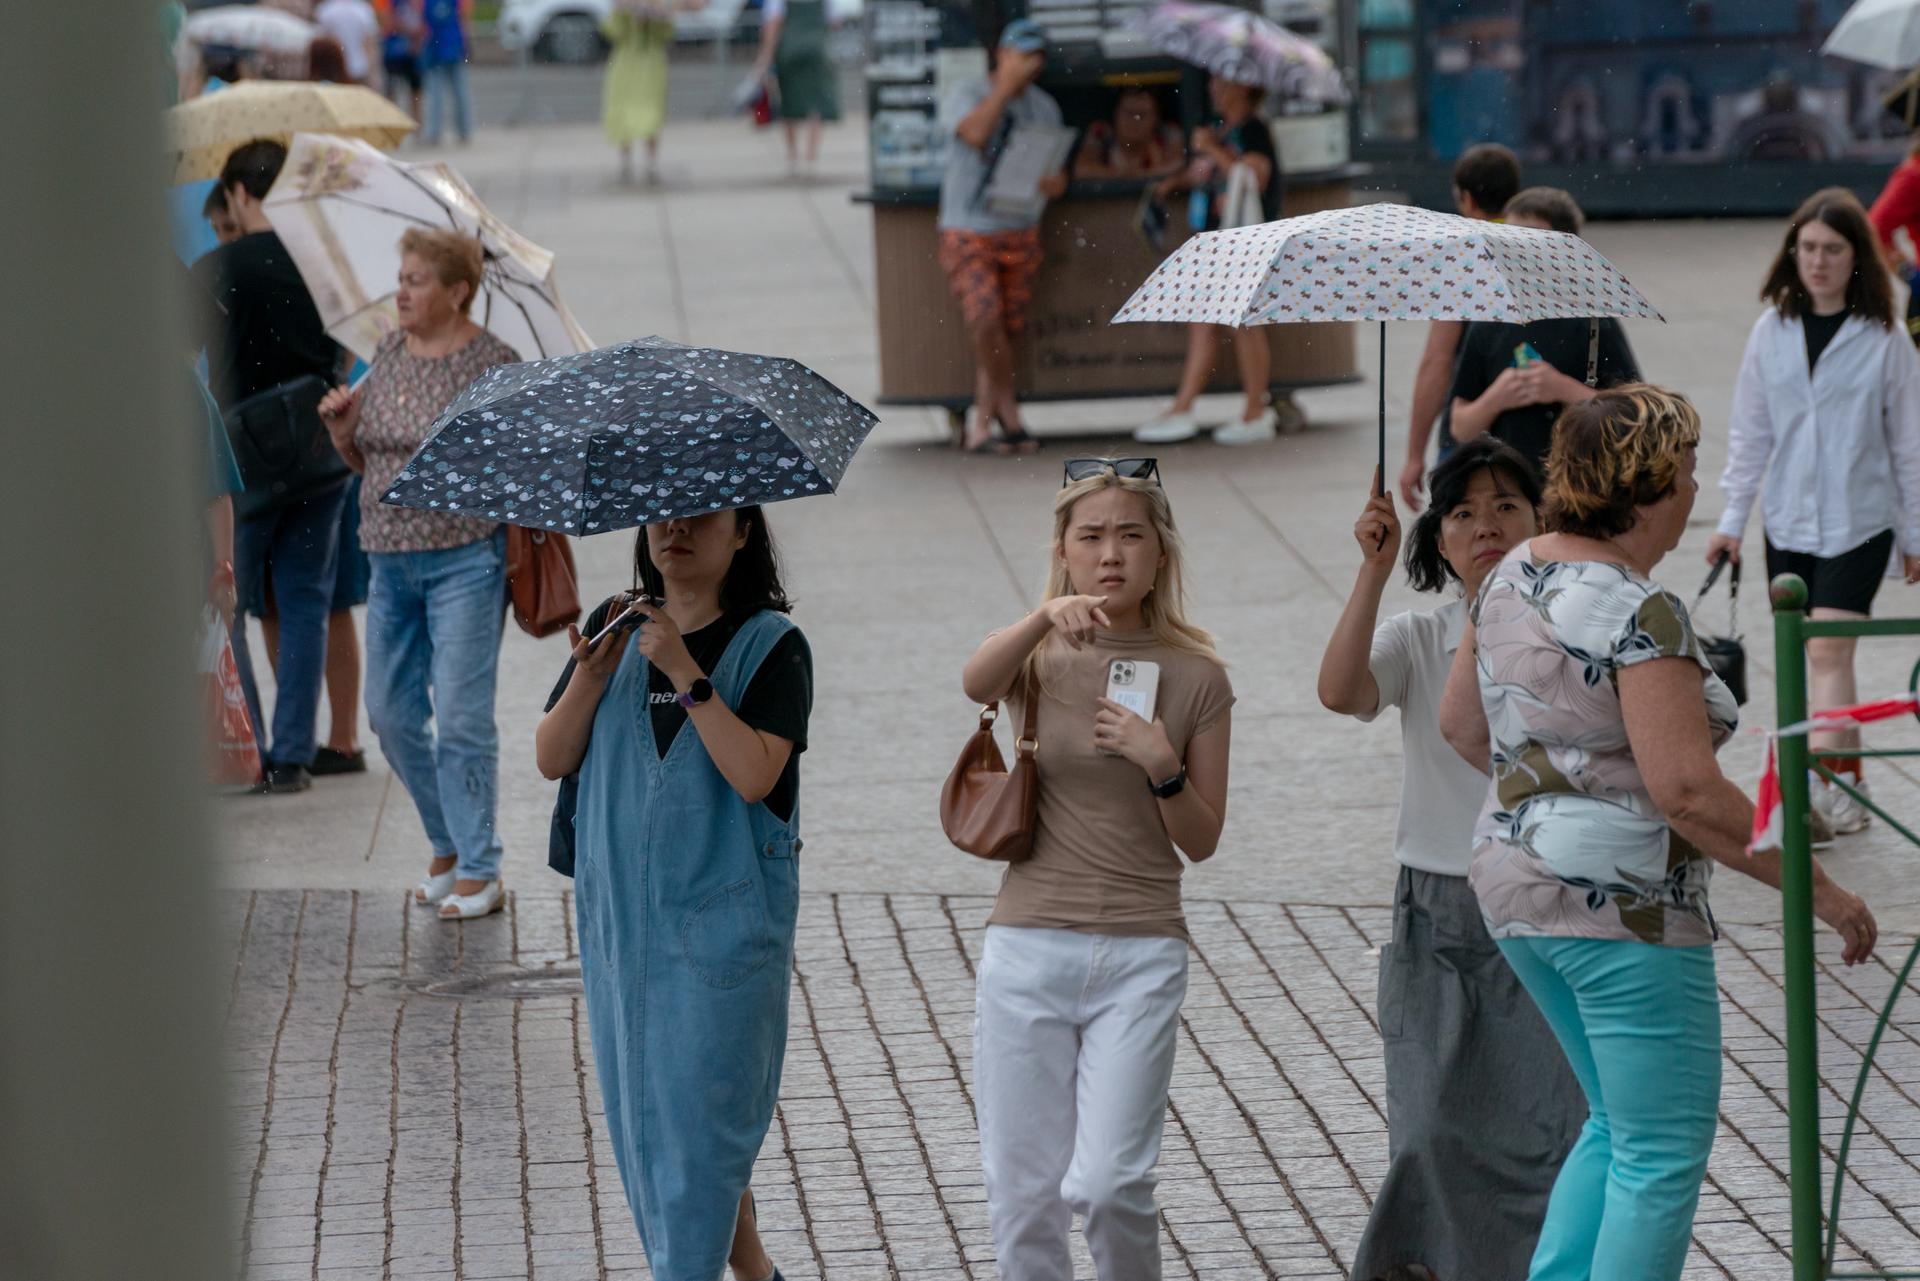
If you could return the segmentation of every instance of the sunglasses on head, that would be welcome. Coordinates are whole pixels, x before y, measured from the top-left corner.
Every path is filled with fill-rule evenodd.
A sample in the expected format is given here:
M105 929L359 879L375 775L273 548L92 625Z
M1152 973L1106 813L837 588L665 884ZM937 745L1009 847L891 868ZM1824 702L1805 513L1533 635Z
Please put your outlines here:
M1086 457L1067 460L1064 465L1064 485L1097 477L1110 470L1117 478L1158 481L1157 459L1149 457L1111 458Z

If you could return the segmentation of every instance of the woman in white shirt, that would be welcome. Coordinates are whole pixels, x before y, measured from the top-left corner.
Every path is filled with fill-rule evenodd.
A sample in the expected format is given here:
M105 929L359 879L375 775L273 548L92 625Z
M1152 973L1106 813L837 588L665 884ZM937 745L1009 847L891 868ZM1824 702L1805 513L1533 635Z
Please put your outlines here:
M1363 555L1355 587L1322 659L1318 689L1325 707L1369 722L1389 705L1400 707L1404 762L1396 852L1399 872L1391 943L1382 946L1377 1007L1385 1054L1391 1161L1356 1256L1354 1278L1365 1281L1417 1263L1443 1278L1500 1278L1525 1276L1561 1162L1587 1115L1579 1087L1550 1029L1489 936L1467 874L1488 778L1462 759L1440 734L1439 705L1472 596L1510 548L1536 535L1540 481L1523 455L1485 435L1460 446L1432 473L1430 505L1413 526L1406 559L1409 580L1418 591L1437 591L1456 583L1460 595L1434 610L1404 612L1375 625L1401 539L1392 497L1371 496L1354 530Z
M1865 212L1853 194L1840 187L1815 192L1795 213L1760 295L1770 305L1753 326L1738 375L1729 427L1728 458L1721 482L1726 507L1706 552L1710 564L1724 554L1738 562L1744 527L1756 496L1761 497L1767 573L1796 573L1808 584L1812 618L1865 618L1896 547L1907 583L1920 582L1920 357L1895 317L1889 275ZM1809 702L1814 710L1857 702L1853 638L1820 637L1808 640ZM1859 832L1868 823L1868 812L1853 795L1814 779L1813 803L1837 833ZM1811 735L1815 751L1857 748L1858 731L1823 731ZM1821 758L1826 767L1866 793L1858 759Z

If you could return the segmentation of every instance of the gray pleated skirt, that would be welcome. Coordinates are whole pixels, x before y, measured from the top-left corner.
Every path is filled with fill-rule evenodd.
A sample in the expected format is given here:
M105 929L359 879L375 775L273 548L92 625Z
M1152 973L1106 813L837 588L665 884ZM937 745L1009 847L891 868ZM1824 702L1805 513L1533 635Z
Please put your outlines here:
M1489 935L1467 879L1402 868L1397 883L1392 941L1382 948L1377 1008L1384 1043L1389 1121L1390 1164L1356 1254L1354 1281L1373 1281L1398 1264L1425 1264L1442 1281L1524 1281L1559 1166L1587 1117L1584 1096L1552 1032Z

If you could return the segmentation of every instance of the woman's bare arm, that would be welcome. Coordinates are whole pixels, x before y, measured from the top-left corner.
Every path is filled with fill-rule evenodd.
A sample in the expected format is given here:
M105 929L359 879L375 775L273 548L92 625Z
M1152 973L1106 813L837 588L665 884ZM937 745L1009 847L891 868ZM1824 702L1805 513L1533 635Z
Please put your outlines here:
M1491 774L1490 734L1480 693L1477 660L1476 628L1469 614L1459 643L1443 694L1440 710L1440 725L1443 737L1470 764L1483 773Z

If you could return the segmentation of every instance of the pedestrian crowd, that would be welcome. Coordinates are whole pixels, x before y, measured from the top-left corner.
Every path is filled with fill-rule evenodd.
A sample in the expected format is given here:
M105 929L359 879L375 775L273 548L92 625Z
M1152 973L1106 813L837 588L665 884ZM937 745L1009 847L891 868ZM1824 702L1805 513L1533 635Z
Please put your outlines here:
M1354 527L1360 566L1318 671L1321 703L1363 721L1398 707L1404 756L1392 936L1381 950L1378 1007L1386 1065L1391 1160L1355 1255L1358 1281L1679 1277L1715 1127L1721 1077L1712 864L1779 886L1780 852L1749 847L1754 807L1714 759L1739 717L1683 601L1651 579L1695 508L1701 417L1680 392L1647 384L1616 323L1434 324L1416 376L1414 445L1398 477L1377 476ZM1161 1275L1156 1169L1189 967L1181 872L1218 852L1229 803L1233 688L1226 659L1188 608L1189 560L1158 458L1070 459L1054 498L1043 604L985 636L960 675L968 698L1010 712L1032 812L989 917L977 976L973 1086L998 1272L1009 1281L1067 1281L1076 1215L1102 1281L1151 1281ZM648 524L635 536L632 584L581 620L535 736L538 769L561 785L551 860L574 878L578 949L608 1135L654 1275L676 1281L780 1277L762 1243L750 1179L780 1091L798 898L801 774L813 698L812 653L792 614L766 509L748 506ZM487 371L521 357L469 313L487 265L479 242L454 230L411 229L400 242L396 322L357 381L262 206L287 150L262 139L232 151L205 206L221 242L192 268L207 301L210 605L224 613L272 795L366 766L354 734L362 671L350 610L366 606L365 705L382 753L414 802L429 848L414 903L452 923L502 907L495 694L507 599L507 531L499 522L381 502L449 404ZM1707 556L1736 562L1757 500L1768 568L1807 579L1815 618L1865 616L1889 567L1920 582L1920 357L1896 320L1881 223L1838 188L1811 196L1787 225L1736 380L1720 519ZM1021 20L1001 34L991 76L955 93L939 249L979 357L969 449L1029 451L1011 376L1039 251L1036 218L997 211L980 197L1010 122L1058 122L1058 108L1034 84L1045 34ZM1278 163L1253 90L1215 79L1216 120L1183 163L1143 94L1095 147L1098 163L1146 166L1201 225L1278 214ZM1460 212L1578 235L1583 214L1568 192L1523 186L1511 152L1480 146L1455 171ZM818 0L786 0L768 61L812 121L832 115L805 65ZM1186 440L1222 335L1194 325L1180 393L1140 438ZM349 76L395 66L393 0L378 27L325 0ZM1875 946L1873 913L1815 865L1815 908L1855 964ZM1272 436L1265 346L1233 333L1247 400L1224 442ZM1858 758L1831 757L1852 790L1815 781L1816 806L1831 834L1867 825ZM325 445L307 471L249 477L248 443L267 430ZM1853 701L1852 643L1810 644L1815 707ZM1445 604L1380 620L1380 601L1399 565ZM419 44L429 69L460 65L435 23L452 0L425 0ZM633 78L653 75L646 13L619 7ZM254 678L246 616L260 618L276 683L270 719ZM323 687L332 697L328 740L316 730ZM442 75L466 132L459 75ZM1418 514L1404 531L1389 482ZM1828 731L1816 753L1858 745Z

